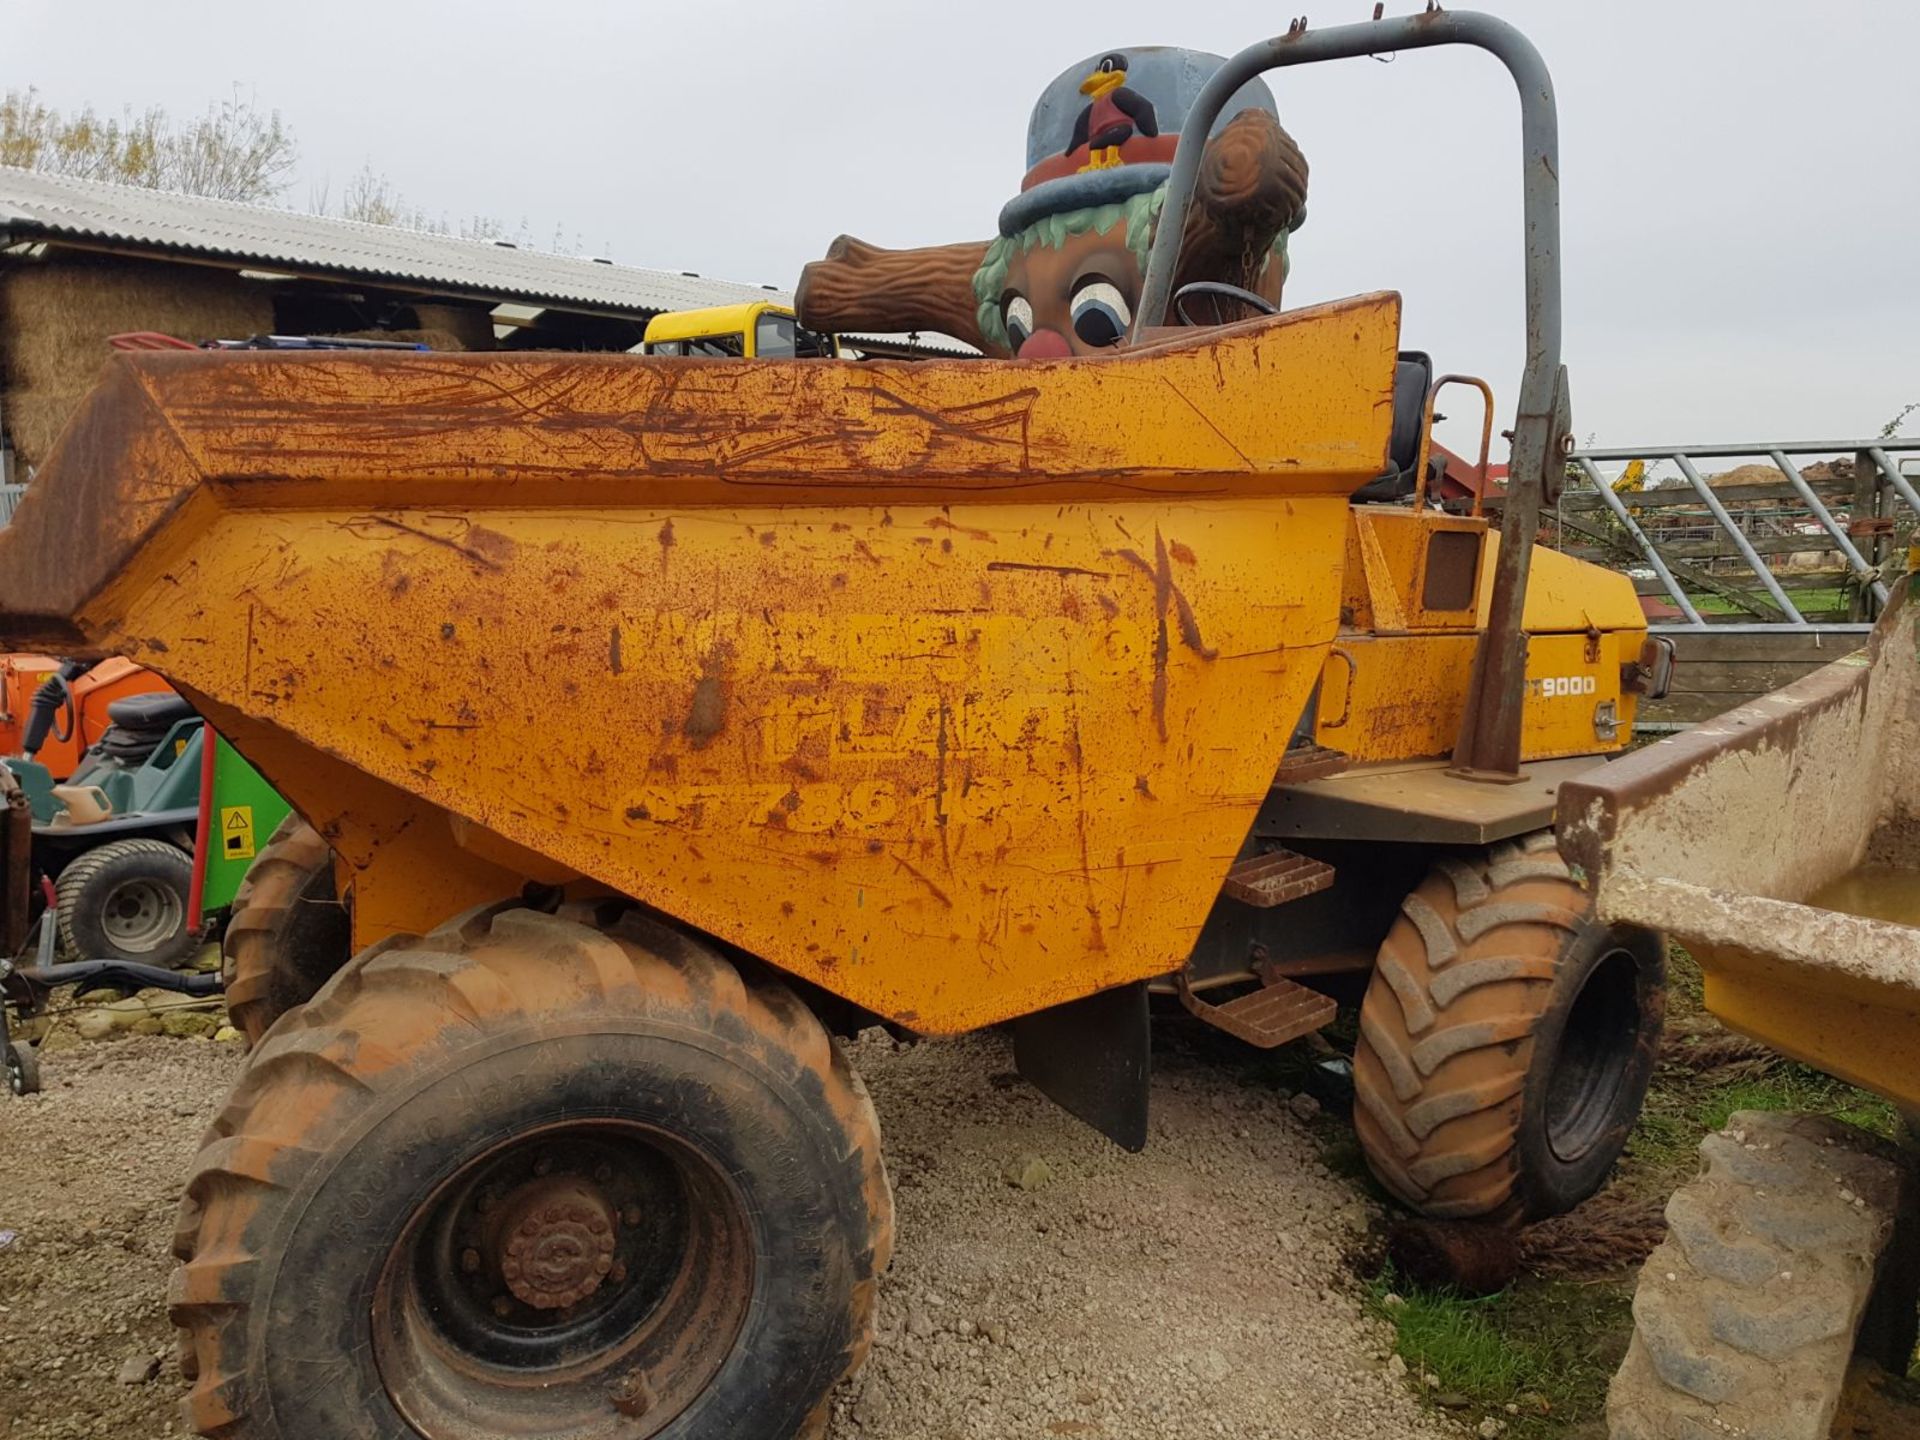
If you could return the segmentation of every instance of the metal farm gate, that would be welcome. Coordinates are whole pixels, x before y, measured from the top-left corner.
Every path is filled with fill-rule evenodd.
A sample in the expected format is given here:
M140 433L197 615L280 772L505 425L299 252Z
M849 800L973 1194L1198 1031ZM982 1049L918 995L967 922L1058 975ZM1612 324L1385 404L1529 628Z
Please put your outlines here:
M1756 697L1858 647L1887 598L1890 583L1905 573L1920 519L1920 439L1590 449L1574 452L1565 489L1542 529L1555 548L1622 570L1634 579L1656 632L1674 639L1678 661L1673 694L1642 711L1649 728L1679 728Z

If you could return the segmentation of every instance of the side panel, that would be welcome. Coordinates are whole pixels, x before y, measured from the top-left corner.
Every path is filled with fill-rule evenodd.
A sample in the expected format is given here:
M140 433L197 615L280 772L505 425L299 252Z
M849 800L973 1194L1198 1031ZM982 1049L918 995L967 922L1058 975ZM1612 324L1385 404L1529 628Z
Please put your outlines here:
M1306 496L1161 504L775 509L677 512L490 512L484 552L467 520L433 512L224 512L177 569L130 605L149 633L167 635L171 673L198 695L242 697L248 720L232 734L278 780L255 730L274 728L426 802L683 919L894 1019L932 1031L971 1028L1182 964L1251 822L1337 625L1338 569L1282 559L1339 552L1345 501ZM412 876L368 876L385 905L359 907L366 944L383 928L427 929L445 912L404 913L408 897L434 893ZM354 843L338 789L281 784L342 848L378 869L390 845Z
M1326 660L1315 738L1319 743L1346 753L1359 765L1449 756L1461 723L1475 642L1473 633L1384 636L1341 634ZM1607 752L1623 747L1630 733L1635 697L1621 690L1621 665L1639 655L1642 631L1583 635L1534 635L1529 639L1526 695L1522 723L1522 759L1532 761ZM1608 705L1617 723L1611 734L1599 723Z

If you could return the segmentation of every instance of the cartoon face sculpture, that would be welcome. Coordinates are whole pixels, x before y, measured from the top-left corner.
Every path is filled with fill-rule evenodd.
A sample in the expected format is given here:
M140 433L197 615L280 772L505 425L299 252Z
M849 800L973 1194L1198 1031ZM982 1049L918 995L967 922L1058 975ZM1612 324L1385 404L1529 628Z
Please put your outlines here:
M1044 91L1029 122L1026 173L1019 192L1001 211L998 237L984 245L887 252L844 236L804 273L797 297L803 323L839 331L939 329L996 354L1041 359L1093 354L1124 341L1132 323L1181 128L1202 86L1223 62L1216 56L1163 46L1103 52L1063 72ZM1304 218L1306 163L1280 125L1266 84L1255 79L1233 95L1210 133L1183 242L1177 284L1205 278L1243 286L1277 303L1286 269L1286 237Z

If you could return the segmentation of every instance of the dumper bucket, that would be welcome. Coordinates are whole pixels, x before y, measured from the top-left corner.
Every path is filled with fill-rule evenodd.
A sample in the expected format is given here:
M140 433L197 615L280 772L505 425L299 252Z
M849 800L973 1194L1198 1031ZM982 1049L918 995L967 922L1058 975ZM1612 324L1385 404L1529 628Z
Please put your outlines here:
M536 882L596 881L893 1019L932 1032L973 1028L1181 966L1261 805L1338 628L1347 497L1384 468L1398 337L1398 299L1375 295L1076 362L760 362L565 355L157 353L116 356L0 534L0 635L67 653L122 653L161 671L330 840L352 880L357 943L433 924Z
M1920 608L1910 578L1899 587L1865 649L1759 700L1563 785L1557 806L1561 849L1593 879L1602 918L1660 929L1695 955L1705 975L1705 1003L1727 1024L1810 1064L1920 1111Z

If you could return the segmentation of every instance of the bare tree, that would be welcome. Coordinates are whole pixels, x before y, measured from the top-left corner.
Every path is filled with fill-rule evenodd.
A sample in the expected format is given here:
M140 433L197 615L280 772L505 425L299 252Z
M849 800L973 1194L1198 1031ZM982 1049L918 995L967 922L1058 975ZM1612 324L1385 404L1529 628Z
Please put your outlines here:
M287 188L297 156L296 144L277 111L261 112L253 95L242 96L237 88L231 98L213 106L188 128L168 136L163 148L162 187L186 193L230 200L255 201L275 197Z
M297 157L296 142L277 111L262 112L254 98L236 89L231 99L210 106L205 114L181 128L158 106L136 114L130 108L118 119L102 118L91 106L70 114L45 103L34 88L8 91L0 102L0 163L44 172L241 201L268 201L284 191Z
M402 197L385 174L376 172L369 161L346 183L337 212L330 206L330 187L323 185L310 196L310 210L316 214L337 214L340 218L474 240L494 240L523 245L530 242L530 227L524 218L516 230L494 216L475 215L453 223L443 215L436 217Z

